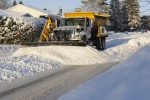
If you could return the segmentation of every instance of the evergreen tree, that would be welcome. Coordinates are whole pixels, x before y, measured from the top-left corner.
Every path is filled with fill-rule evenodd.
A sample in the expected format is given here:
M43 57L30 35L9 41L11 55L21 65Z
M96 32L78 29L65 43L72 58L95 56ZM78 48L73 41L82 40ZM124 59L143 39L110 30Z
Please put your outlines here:
M129 26L128 23L129 25L128 17L128 13L127 6L124 0L122 3L121 9L122 17L123 31L129 31Z
M17 4L16 0L14 0L12 6L18 5Z
M130 29L138 29L139 28L141 24L140 19L141 21L139 13L139 4L137 0L125 0L125 2L127 6L128 14L128 18Z
M110 16L111 14L110 19L111 29L115 31L115 32L119 32L123 30L123 23L121 10L121 6L119 0L111 0L110 5Z
M150 30L150 16L142 16L141 19L141 28L144 30Z
M19 1L19 4L23 4L23 1L21 1L23 0Z
M82 10L86 11L90 11L103 12L108 12L109 8L109 5L105 2L108 0L85 0L87 1L84 5L83 3Z

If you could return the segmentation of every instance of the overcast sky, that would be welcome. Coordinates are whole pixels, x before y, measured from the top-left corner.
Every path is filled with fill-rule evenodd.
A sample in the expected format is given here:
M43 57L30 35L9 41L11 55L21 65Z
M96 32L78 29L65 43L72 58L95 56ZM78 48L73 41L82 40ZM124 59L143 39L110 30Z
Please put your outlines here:
M59 11L57 10L61 7L62 8L64 12L69 11L71 11L75 9L73 8L79 7L81 6L81 2L80 1L82 0L23 0L24 4L39 8L43 9L46 8L50 10L51 11L55 11L53 12ZM149 6L147 2L140 2L141 9L140 7L141 12L145 11L147 12L141 13L142 15L145 14L143 15L147 14L150 14L150 10L146 11L147 9L150 9L150 3L149 1ZM20 0L16 0L18 1Z

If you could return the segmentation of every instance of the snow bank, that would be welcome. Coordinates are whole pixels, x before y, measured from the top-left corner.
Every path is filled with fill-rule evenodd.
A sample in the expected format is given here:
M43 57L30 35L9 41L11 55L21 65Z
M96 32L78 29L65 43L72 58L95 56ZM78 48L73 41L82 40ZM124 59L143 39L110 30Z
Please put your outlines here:
M150 94L149 96L150 90L150 52L149 54L150 49L150 45L146 46L140 50L130 58L127 60L115 66L106 72L94 78L83 84L77 88L61 97L57 100L150 100Z
M11 82L9 81L0 82L0 93L3 93L10 90L15 89L19 87L21 87L33 82L43 78L51 75L63 69L63 67L59 68L61 67L58 67L53 69L47 70L43 72L42 71L37 73L33 75L28 75L21 78L15 79L14 78Z
M16 45L0 45L0 53L4 53L13 52L17 50L17 49L21 47L22 46Z
M28 55L32 54L40 56L45 58L52 59L53 59L62 63L62 64L69 65L83 65L96 64L114 62L119 62L126 59L133 54L140 48L144 46L149 43L150 43L150 33L130 33L126 34L122 33L118 33L118 34L111 34L107 40L107 46L106 50L102 51L98 51L94 48L89 46L85 47L66 46L49 46L33 47L29 47L21 48L15 52L13 56L17 56ZM141 45L136 45L139 44Z
M0 59L0 82L5 81L12 81L12 80L20 78L25 76L32 75L36 74L36 73L48 70L54 68L59 67L62 65L58 62L53 60L43 58L38 56L32 55L26 56L28 55L24 55L24 56L15 57L1 58Z
M128 44L132 46L139 47L144 46L144 45L149 43L150 41L150 37L142 37L140 38L136 39L138 38L129 40Z
M110 35L108 39L107 40L107 44L106 42L107 47L105 51L100 52L100 55L106 58L108 58L108 60L106 60L110 62L115 61L119 61L119 62L126 59L135 53L142 47L148 44L149 42L150 44L150 32L146 33L138 33L134 32L132 33L127 33L129 34L123 33L119 33Z
M13 57L25 55L30 55L32 54L40 56L45 58L52 59L53 59L60 62L65 65L83 65L96 64L101 63L105 61L105 58L103 58L99 56L99 52L98 51L93 49L94 48L87 46L88 47L83 47L67 46L44 46L40 47L29 47L21 48L18 50L12 55Z

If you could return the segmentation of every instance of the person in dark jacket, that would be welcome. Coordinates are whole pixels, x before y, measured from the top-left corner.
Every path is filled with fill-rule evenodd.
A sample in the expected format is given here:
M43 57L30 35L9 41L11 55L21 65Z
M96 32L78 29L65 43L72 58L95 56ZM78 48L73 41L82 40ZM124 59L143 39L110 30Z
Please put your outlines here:
M101 50L100 43L100 37L99 37L96 35L100 32L98 32L98 27L99 29L97 21L94 21L93 24L93 26L91 30L91 39L93 43L93 45L96 45L96 49L99 50Z

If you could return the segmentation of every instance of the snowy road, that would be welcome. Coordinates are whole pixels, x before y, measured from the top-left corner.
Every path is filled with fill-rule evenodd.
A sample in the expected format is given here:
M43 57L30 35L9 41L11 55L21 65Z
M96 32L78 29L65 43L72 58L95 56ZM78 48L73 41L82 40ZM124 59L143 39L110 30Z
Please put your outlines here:
M103 72L110 68L117 63L108 63L110 64L106 64L83 66L67 66L62 70L56 73L42 79L36 81L29 84L10 91L8 91L2 94L0 94L0 100L36 100L56 100L56 99L70 90L76 87L82 83Z

